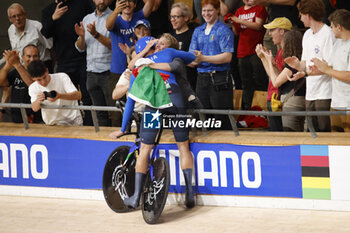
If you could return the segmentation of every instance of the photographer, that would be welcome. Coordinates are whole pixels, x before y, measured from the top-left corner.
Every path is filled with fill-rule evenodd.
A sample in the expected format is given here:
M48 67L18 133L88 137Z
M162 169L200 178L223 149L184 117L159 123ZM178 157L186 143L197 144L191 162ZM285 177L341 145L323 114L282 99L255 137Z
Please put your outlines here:
M41 108L41 103L48 105L70 105L77 106L78 104L77 100L80 100L81 96L80 92L77 90L67 74L63 73L49 74L46 65L41 61L32 61L28 67L28 71L32 78L35 82L29 86L29 94L31 98L32 107L33 111L38 112ZM83 121L79 110L65 109L41 109L42 117L44 122L49 125L82 125Z

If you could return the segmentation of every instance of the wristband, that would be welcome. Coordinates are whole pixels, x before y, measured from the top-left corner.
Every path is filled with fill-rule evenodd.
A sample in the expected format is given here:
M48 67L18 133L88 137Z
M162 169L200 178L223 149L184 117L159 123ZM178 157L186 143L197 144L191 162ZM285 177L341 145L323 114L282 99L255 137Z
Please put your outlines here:
M297 73L298 71L298 70L291 67L286 63L285 64L285 68L289 69L292 73L293 74ZM306 73L306 72L305 71L305 73Z
M93 37L96 39L98 39L100 35L101 34L97 32L97 34Z

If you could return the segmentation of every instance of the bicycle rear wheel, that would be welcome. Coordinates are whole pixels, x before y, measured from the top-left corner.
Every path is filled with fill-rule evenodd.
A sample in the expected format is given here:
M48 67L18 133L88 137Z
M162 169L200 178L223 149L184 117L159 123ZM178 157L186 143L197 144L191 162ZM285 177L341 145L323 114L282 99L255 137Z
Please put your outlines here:
M103 176L103 191L105 200L109 207L114 211L120 213L128 211L130 209L124 205L123 199L134 193L134 186L135 168L136 160L135 156L131 156L125 168L122 166L129 152L130 148L129 146L120 146L113 151L106 162L104 169Z
M153 168L153 178L149 170L147 174L144 187L144 191L141 197L142 204L141 206L143 217L146 223L151 224L156 223L164 208L167 198L169 189L170 179L170 173L168 161L165 158L161 157L154 161L151 165Z

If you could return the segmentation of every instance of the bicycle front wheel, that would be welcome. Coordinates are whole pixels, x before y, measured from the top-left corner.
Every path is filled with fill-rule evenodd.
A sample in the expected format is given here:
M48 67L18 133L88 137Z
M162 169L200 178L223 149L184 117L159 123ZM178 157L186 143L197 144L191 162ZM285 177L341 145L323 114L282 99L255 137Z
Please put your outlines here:
M170 179L170 173L168 161L167 162L166 158L160 157L154 161L151 165L153 170L153 178L148 170L146 177L146 179L144 187L144 191L141 198L142 204L141 206L143 217L146 223L151 224L156 223L164 208L167 198L169 189Z
M134 155L130 157L126 167L122 166L129 152L130 148L129 146L120 146L113 151L106 162L103 174L103 191L105 200L109 207L114 211L120 213L128 211L129 209L126 205L125 207L123 200L128 197L134 193L134 189L135 169L136 159Z

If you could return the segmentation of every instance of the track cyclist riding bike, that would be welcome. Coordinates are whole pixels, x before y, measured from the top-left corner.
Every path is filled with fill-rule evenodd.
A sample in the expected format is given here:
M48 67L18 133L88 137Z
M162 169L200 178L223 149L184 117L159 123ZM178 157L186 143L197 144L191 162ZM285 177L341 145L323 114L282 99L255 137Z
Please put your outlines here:
M124 199L124 204L132 208L138 207L142 188L142 184L144 180L148 165L148 159L154 143L158 130L144 128L144 125L142 121L141 128L141 145L140 154L136 162L135 185L135 193L129 198ZM188 138L189 132L189 128L172 127L176 142L180 152L180 165L184 174L186 185L186 190L185 203L188 208L192 208L195 204L192 187L192 178L193 158L189 148L189 143ZM143 37L136 44L135 50L139 57L145 57L150 59L157 63L169 63L176 57L183 59L186 65L192 62L197 58L193 54L169 48L159 51L157 49L158 44L154 47L157 41L153 38L149 37ZM162 110L162 112L171 115L186 115L186 110L183 101L180 88L177 83L175 77L172 73L166 71L156 70L169 76L166 81L168 85L167 89L172 105L172 107ZM123 123L128 122L133 108L134 100L129 97L125 108L125 113L123 117ZM134 75L132 75L130 81L130 86L132 86L134 81L137 82L141 82L141 79L136 81ZM148 106L147 106L144 112L154 112L157 110ZM183 118L175 118L171 121L184 120Z
M106 202L111 209L119 213L128 211L130 208L123 203L123 200L129 197L130 194L134 193L135 165L139 152L140 146L140 139L139 135L140 129L140 114L134 112L133 117L137 126L137 132L131 132L131 125L130 123L128 129L124 135L131 134L136 135L136 139L134 144L130 146L120 146L113 151L109 157L106 163L103 174L103 191ZM150 158L150 164L147 171L145 183L142 187L142 206L141 208L144 220L150 224L156 223L164 208L169 190L170 178L170 172L168 162L165 157L159 157L158 144L161 136L162 128L159 133ZM120 107L123 113L123 106L120 105Z

